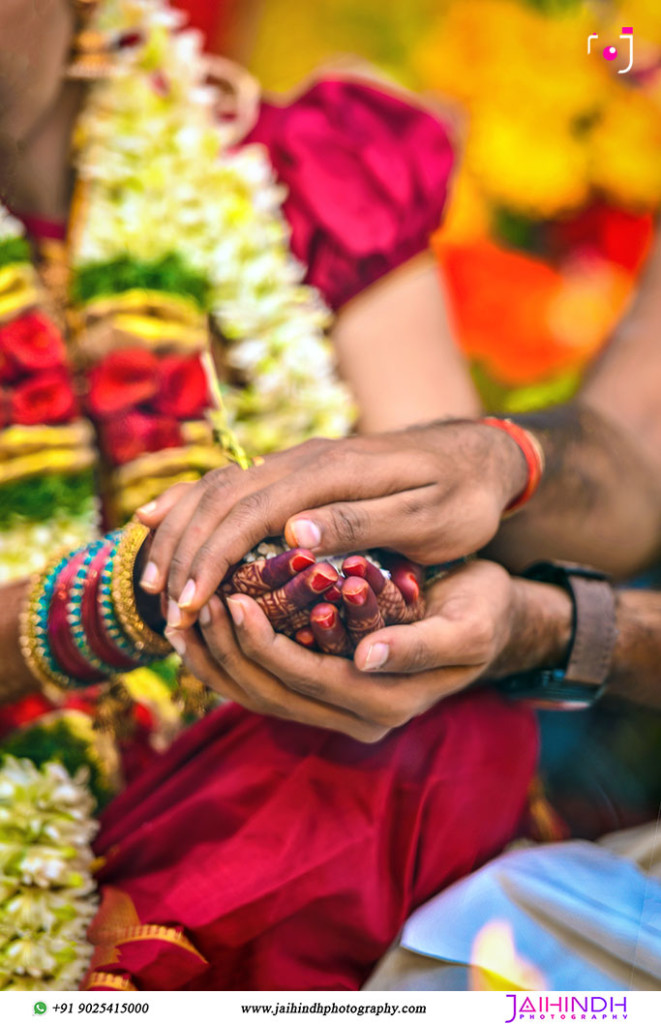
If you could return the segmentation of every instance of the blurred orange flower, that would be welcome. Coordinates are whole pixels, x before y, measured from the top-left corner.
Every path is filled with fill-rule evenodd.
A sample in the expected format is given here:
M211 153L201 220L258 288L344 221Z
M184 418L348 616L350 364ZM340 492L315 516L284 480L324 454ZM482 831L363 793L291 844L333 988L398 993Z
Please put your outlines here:
M583 367L601 346L621 314L631 294L632 278L628 272L595 255L568 263L562 270L555 269L540 259L507 249L487 239L465 244L447 243L439 233L433 243L448 290L450 305L459 341L464 352L498 382L509 387L528 385Z

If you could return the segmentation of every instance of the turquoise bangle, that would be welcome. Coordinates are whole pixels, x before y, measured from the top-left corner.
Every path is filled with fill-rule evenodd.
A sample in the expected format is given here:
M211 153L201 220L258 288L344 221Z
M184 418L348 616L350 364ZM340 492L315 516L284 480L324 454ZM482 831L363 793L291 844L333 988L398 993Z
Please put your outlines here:
M87 573L92 562L96 556L106 544L109 538L105 538L92 542L88 547L84 561L78 569L70 588L67 615L72 639L78 652L91 667L105 675L112 676L117 674L117 668L105 662L94 653L88 642L82 620L82 604L85 588Z
M99 591L99 603L101 618L105 629L108 636L121 653L136 663L136 666L145 666L151 664L154 659L139 652L133 642L127 637L120 624L116 612L112 596L112 585L114 561L122 534L122 530L116 530L111 536L114 542L113 548L101 573Z
M48 622L51 603L58 578L72 557L85 549L79 548L60 559L46 574L41 585L41 591L35 601L32 610L33 618L33 640L35 652L45 667L53 682L67 689L75 685L75 681L61 670L51 651L48 633Z

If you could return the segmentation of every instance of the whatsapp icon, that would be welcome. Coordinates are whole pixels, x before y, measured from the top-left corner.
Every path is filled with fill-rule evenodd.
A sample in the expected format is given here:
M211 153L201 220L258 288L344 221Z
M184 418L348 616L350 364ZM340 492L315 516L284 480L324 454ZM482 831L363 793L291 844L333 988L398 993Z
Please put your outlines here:
M35 1003L33 1008L35 1014L41 1015L47 1012L47 1007L45 1003L40 1001Z

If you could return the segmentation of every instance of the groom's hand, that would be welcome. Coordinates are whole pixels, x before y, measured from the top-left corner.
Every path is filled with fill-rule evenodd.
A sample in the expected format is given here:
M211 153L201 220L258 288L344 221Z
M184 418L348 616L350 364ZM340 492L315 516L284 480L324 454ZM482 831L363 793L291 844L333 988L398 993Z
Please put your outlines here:
M243 594L228 599L234 630L230 626L228 614L217 597L212 598L200 619L201 640L195 629L168 632L192 673L212 688L254 711L342 732L364 742L375 742L446 697L477 681L510 672L554 662L562 657L571 631L571 600L560 588L510 578L501 567L479 560L441 580L429 590L427 617L420 622L382 629L360 640L354 661L305 650L283 635L275 633L256 602Z
M262 464L244 472L234 465L212 472L196 484L175 486L138 514L144 523L157 529L142 585L151 592L166 590L182 610L180 624L191 624L231 568L261 539L284 532L289 544L309 549L317 556L372 547L391 548L424 565L447 561L477 551L495 536L503 510L526 484L526 465L520 450L508 434L477 422L452 421L389 434L351 438L339 441L316 440L268 457Z

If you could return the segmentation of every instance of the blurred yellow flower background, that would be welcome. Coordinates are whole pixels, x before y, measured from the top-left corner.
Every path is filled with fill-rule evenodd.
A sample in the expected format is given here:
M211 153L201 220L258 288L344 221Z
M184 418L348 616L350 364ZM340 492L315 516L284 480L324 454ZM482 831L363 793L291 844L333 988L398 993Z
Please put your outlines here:
M321 0L304 6L294 0L264 0L251 64L267 89L292 90L308 75L347 55L373 64L381 72L442 106L449 103L460 112L457 135L460 160L446 219L433 241L449 290L460 342L472 361L486 401L505 408L524 407L568 396L575 387L585 364L604 343L629 302L651 240L653 219L661 200L661 4L656 0L623 0L617 3L550 0ZM633 27L634 67L627 74L628 43L619 37L624 26ZM608 44L618 47L618 59L606 62L601 53ZM587 37L599 34L588 56Z

